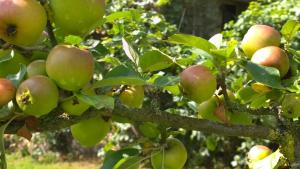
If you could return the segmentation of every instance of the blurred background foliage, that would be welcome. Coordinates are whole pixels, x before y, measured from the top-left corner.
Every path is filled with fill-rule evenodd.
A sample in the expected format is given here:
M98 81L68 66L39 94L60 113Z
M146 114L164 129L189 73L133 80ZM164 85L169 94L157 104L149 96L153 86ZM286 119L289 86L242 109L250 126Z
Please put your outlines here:
M107 0L106 16L106 22L91 35L92 39L97 39L101 41L101 45L97 45L97 56L100 62L97 66L101 69L105 65L100 63L102 62L113 67L124 61L126 57L122 47L122 36L130 42L140 55L153 48L158 48L163 52L177 59L182 65L187 65L199 62L203 62L203 58L197 50L187 47L167 44L163 41L169 36L180 31L181 24L185 1L179 0ZM128 124L115 124L110 134L103 140L99 146L89 149L84 148L78 145L71 137L69 129L66 129L52 133L35 133L31 143L16 136L7 136L6 146L11 153L18 151L24 156L31 155L36 161L55 161L59 159L71 160L96 158L103 157L105 152L111 149L117 149L122 146L132 144L137 136L134 127ZM234 168L239 169L246 168L246 163L245 156L250 147L260 143L265 144L274 149L278 146L265 141L246 138L238 138L222 137L211 134L205 134L201 132L189 131L178 131L175 129L169 129L177 133L176 137L182 140L188 149L189 155L189 159L186 168L193 169ZM248 9L240 14L235 20L230 21L224 25L224 30L223 35L228 39L235 39L240 40L246 31L251 25L260 23L274 26L279 30L283 24L289 19L300 20L300 0L257 0L250 3ZM186 115L190 112L196 114L194 105L184 101L177 103L177 110L168 110L174 113L178 113ZM299 49L299 37L294 42L295 49ZM166 72L176 71L171 66ZM173 100L180 100L181 98L174 96ZM145 168L149 168L149 164L145 163ZM206 24L210 24L209 19Z

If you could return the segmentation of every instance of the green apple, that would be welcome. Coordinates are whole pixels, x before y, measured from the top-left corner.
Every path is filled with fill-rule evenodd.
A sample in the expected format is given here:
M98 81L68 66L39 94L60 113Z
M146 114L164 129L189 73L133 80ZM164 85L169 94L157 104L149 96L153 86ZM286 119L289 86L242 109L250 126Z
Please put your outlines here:
M130 108L141 108L143 104L144 98L144 90L143 86L131 86L124 90L120 95L120 99L121 103Z
M249 57L253 57L251 56L258 50L264 47L271 46L279 46L281 37L279 32L277 30L270 26L264 25L253 25L247 32L244 37L241 43L241 47L246 55Z
M87 147L91 147L96 145L98 143L106 136L110 129L110 121L106 121L102 119L104 118L98 117L95 117L88 119L80 122L71 126L71 132L73 137L82 145Z
M60 104L63 110L67 113L71 115L79 116L83 114L83 113L89 109L90 105L77 98L76 96L71 96L73 97L68 98L65 100ZM90 88L90 85L87 85L83 90L82 88L82 93L90 96L95 95L95 92L93 88Z
M280 73L281 78L282 77L287 74L290 65L289 63L289 59L287 55L281 48L274 46L269 46L260 49L255 52L251 59L252 62L263 66L273 67L278 69Z
M300 117L300 96L299 94L291 93L293 94L289 94L285 95L284 99L282 103L282 114L284 117L291 118L295 118Z
M149 122L144 122L144 123L138 126L140 132L145 136L149 138L157 138L159 136L160 132L160 131L157 124Z
M0 108L4 105L5 105L12 100L13 100L13 99L15 95L16 89L12 82L13 81L7 80L9 79L0 78L0 94L1 92L0 97Z
M45 66L46 66L45 60L36 60L32 62L27 66L27 77L30 77L38 75L42 75L46 76L47 75Z
M59 98L59 94L57 86L47 77L39 75L30 78L26 80L21 83L17 90L16 97L17 104L18 104L20 108L24 113L38 117L47 114L55 108L57 107L58 102Z
M263 159L268 156L272 153L272 150L269 148L265 146L261 145L256 145L254 146L249 150L248 155L248 159L250 163L256 162Z
M22 64L27 65L28 63L27 59L23 56L17 52L12 50L0 50L0 60L5 57L12 56L12 58L8 60L1 62L0 63L0 77L5 77L11 74L17 74L20 69L20 64Z
M216 78L209 69L204 66L200 65L196 65L189 67L183 71L180 75L180 83L182 87L183 91L187 98L188 98L198 103L200 103L212 97L216 89L217 85Z
M163 149L159 151L156 151L152 152L151 157L151 163L153 168L156 169L182 169L184 166L187 160L187 152L185 147L183 143L177 139L173 138L168 138L166 141L166 147L163 147Z
M201 103L197 106L198 113L198 117L202 119L205 119L217 122L220 122L219 118L216 116L214 112L215 112L218 106L217 100L216 99L214 95L213 97L212 97L208 100Z
M80 49L76 47L68 45L56 45L50 52L47 58L46 63L46 71L49 77L54 80L59 87L66 90L71 91L77 91L81 89L86 86L93 77L94 69L94 60L92 54L87 50Z
M0 0L0 38L12 44L20 46L29 46L35 44L39 40L46 25L47 17L45 10L37 0Z
M105 10L105 0L54 0L50 0L50 6L52 10L53 14L54 24L55 22L56 27L66 34L79 35L85 35L95 28L99 22L103 17Z

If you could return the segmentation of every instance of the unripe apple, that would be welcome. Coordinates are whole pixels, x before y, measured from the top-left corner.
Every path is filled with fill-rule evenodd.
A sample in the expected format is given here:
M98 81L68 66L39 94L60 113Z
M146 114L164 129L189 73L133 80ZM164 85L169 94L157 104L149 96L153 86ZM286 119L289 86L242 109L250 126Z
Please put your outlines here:
M187 98L188 98L198 103L200 103L212 97L216 89L217 85L216 78L209 69L204 66L200 65L196 65L189 67L183 71L180 75L180 82L183 89L183 91Z
M61 103L60 105L65 112L71 115L79 116L89 109L90 105L82 101L75 96L68 98ZM83 90L82 88L82 93L86 95L91 96L95 95L95 92L93 88L90 88L90 85L87 85Z
M30 77L37 75L42 75L46 76L47 75L45 65L46 67L46 63L45 60L36 60L32 62L27 66L27 76Z
M46 25L47 17L46 13L44 9L37 0L0 0L0 38L12 44L20 46L27 46L35 44L39 39Z
M49 77L55 81L57 85L63 89L70 91L76 91L82 88L87 85L92 78L94 70L94 62L92 54L87 50L83 50L72 46L66 45L56 45L50 52L47 58L46 63L46 71Z
M16 89L12 82L10 80L2 78L0 78L0 107L7 104L9 102L13 99L15 95Z
M261 145L256 145L254 146L249 150L248 155L248 159L250 163L252 163L263 159L272 153L272 150L265 146Z
M295 118L300 117L300 96L299 94L291 93L293 94L289 94L285 95L284 99L282 103L282 114L284 117L291 118Z
M107 134L109 132L110 126L110 121L106 121L104 120L100 117L95 117L88 119L80 122L71 126L71 132L73 137L82 145L87 147L91 147L95 145L101 141Z
M38 117L47 114L55 108L57 107L59 97L59 93L57 88L55 84L47 77L39 75L30 78L26 80L21 83L17 90L16 97L17 104L18 104L20 108L24 113Z
M151 155L151 163L153 168L156 169L182 169L187 160L187 152L185 147L183 143L177 139L173 138L168 138L166 141L166 147L162 148L164 149L159 151L160 152L154 151Z
M5 77L11 74L17 74L20 69L20 64L24 64L24 65L28 64L28 62L26 58L17 52L16 51L8 50L0 50L0 60L3 57L7 57L7 56L12 54L14 56L11 59L0 63L0 77ZM11 53L14 52L13 54Z
M120 95L120 99L121 103L130 108L141 108L143 104L144 98L144 90L143 86L131 86L124 90Z
M159 136L160 132L160 131L157 124L149 122L144 122L144 123L138 126L139 131L145 136L149 138L157 138Z
M219 96L214 96L208 100L203 102L202 103L198 105L197 110L198 108L198 117L203 119L207 119L212 121L224 123L229 123L230 119L230 113L226 111L225 107L224 106L224 99L223 95ZM232 92L228 92L228 94L230 97L230 99L234 99L234 96Z
M105 0L54 0L50 0L50 6L53 12L54 18L54 22L57 28L66 34L81 35L85 35L97 26L97 24L102 18L104 14L105 10Z
M249 57L253 57L251 56L258 50L264 47L271 46L279 46L281 37L279 32L277 30L270 26L264 25L253 25L247 32L244 37L241 43L241 47L246 55Z
M278 69L280 73L280 76L283 77L288 72L289 68L289 59L287 55L281 48L274 46L270 46L259 49L255 52L251 60L254 63L264 66L273 67Z
M216 116L214 112L215 112L218 106L218 104L215 96L212 97L208 100L205 101L201 103L197 106L198 113L198 117L202 119L205 119L217 122L220 122L220 119Z

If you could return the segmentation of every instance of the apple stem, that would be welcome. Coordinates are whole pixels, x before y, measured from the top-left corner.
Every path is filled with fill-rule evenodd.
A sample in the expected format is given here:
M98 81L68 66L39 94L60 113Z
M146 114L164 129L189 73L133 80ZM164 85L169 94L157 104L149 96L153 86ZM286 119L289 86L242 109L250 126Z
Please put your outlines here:
M56 39L55 36L54 31L53 33L53 28L50 21L48 19L47 23L47 27L46 27L49 37L51 44L53 47L57 45L58 44Z
M55 34L54 34L52 25L49 19L47 21L46 30L49 36L50 41L52 46L54 47L55 46L58 44L56 39ZM39 0L39 1L43 6L45 10L48 17L49 18L51 18L49 13L51 13L47 10L49 10L48 1L46 0Z

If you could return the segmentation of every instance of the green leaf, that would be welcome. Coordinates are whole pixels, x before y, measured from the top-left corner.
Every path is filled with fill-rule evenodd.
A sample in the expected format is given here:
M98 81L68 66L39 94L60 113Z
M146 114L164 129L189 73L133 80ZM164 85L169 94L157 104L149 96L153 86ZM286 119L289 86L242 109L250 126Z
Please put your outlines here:
M132 62L136 64L139 63L139 56L138 54L129 42L124 38L122 38L123 48L123 49L125 52L127 56Z
M81 37L73 35L69 35L64 38L64 43L70 44L73 45L79 45L82 41L83 43L83 39Z
M125 85L146 85L146 81L144 79L137 77L113 77L115 78L110 78L106 79L96 82L93 84L93 88L96 88L108 86Z
M146 84L146 80L139 76L139 74L131 68L125 65L121 65L114 68L114 69L107 73L103 80L98 81L93 84L93 88L105 87L106 86L125 85L144 85Z
M131 10L129 11L115 12L107 16L106 17L106 22L115 22L117 20L123 19L130 20L139 21L141 19L141 15L139 11L137 10Z
M188 46L194 47L202 50L208 53L210 53L211 48L212 49L216 49L215 45L211 43L207 40L202 38L191 35L183 34L175 34L168 38L167 42L175 44L182 44Z
M156 71L168 68L169 67L174 63L171 57L160 51L155 49L156 50L149 51L145 53L145 54L140 57L139 61L139 65L142 69L145 72L149 72Z
M14 57L15 53L13 49L10 53L5 55L6 56L1 56L0 59L0 63L3 62L9 61L10 60Z
M130 76L139 76L139 73L134 70L133 68L123 64L114 68L105 75L105 78L119 77Z
M235 113L231 113L230 116L230 122L231 124L242 125L251 125L252 123L252 118L250 114L246 112L233 112Z
M298 21L292 20L288 20L283 26L281 30L281 33L286 40L289 41L290 41L295 37L297 33L300 28L300 23Z
M207 137L205 141L206 145L206 147L209 149L207 150L214 151L215 151L217 147L218 143L217 141L217 137L213 136L208 136L210 137Z
M11 80L16 87L19 86L19 85L24 78L26 74L27 70L26 66L22 64L20 65L20 69L18 73L13 75L9 75L8 74L7 79Z
M107 152L104 159L103 166L102 165L101 169L112 169L125 155L130 156L134 156L139 154L139 150L137 149L131 148L127 148L117 151L111 151Z
M154 85L160 87L170 86L177 85L179 83L180 79L178 76L160 76L162 77L158 77L154 82Z
M109 96L103 95L86 95L82 93L75 93L75 96L80 100L91 106L92 106L99 110L100 109L104 108L113 109L114 107L114 98Z
M236 41L231 41L227 44L229 45L225 48L215 49L211 49L211 53L215 55L224 57L225 58L230 58L228 57L232 56L233 53L238 44L238 42Z
M12 110L13 108L13 103L12 100L9 104L8 102L8 105L2 106L0 109L0 121L8 120L9 118L13 116L13 114L14 114Z
M90 48L90 50L95 58L99 59L100 58L101 58L106 55L110 53L110 51L99 42L96 46L92 46L92 48Z
M267 98L265 94L261 94L254 96L250 105L251 108L255 109L260 108L264 106L266 106L268 98L267 100Z
M162 7L170 3L171 0L157 0L155 4L156 7Z
M112 64L114 66L118 66L122 64L120 60L119 59L114 57L108 56L109 57L105 57L96 61L100 62L104 62Z
M280 76L279 70L275 68L271 67L262 66L251 62L247 62L245 66L245 67L249 73L256 81L266 85L270 87L279 89L283 89L283 86L281 85Z
M252 88L248 86L249 87L242 87L237 93L237 99L239 99L243 104L251 102L256 95L258 95Z
M139 165L143 159L142 157L136 156L129 156L131 157L126 157L120 160L113 168L114 169L138 169L139 167Z

